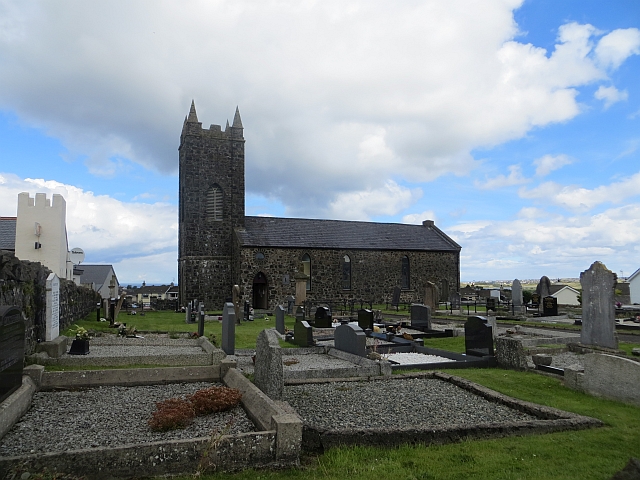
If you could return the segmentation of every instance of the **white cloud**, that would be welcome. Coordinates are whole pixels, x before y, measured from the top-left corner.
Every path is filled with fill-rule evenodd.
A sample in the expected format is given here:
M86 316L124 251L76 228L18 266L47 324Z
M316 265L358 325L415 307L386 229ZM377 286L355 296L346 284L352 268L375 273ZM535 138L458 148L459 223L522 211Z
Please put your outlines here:
M387 178L411 182L428 182L447 174L466 175L479 166L470 153L474 148L494 145L524 136L533 128L566 121L581 113L576 98L579 88L603 79L637 50L636 29L616 30L594 42L600 33L594 26L571 23L560 27L557 43L552 52L514 40L519 32L512 14L522 0L474 2L460 0L392 3L382 1L256 2L242 0L180 4L173 2L49 2L36 0L9 5L0 24L0 109L14 111L22 121L62 140L72 157L82 157L93 175L113 177L127 173L128 159L163 172L175 172L180 128L192 97L196 99L200 121L223 125L239 104L247 140L247 191L260 195L277 196L291 214L322 214L336 195L384 189ZM513 175L505 181L522 181Z
M594 53L598 62L602 67L612 69L618 68L630 55L635 55L640 54L640 31L636 28L629 28L615 30L601 38L596 47Z
M412 224L417 225L422 224L423 221L428 220L433 220L437 225L437 218L435 212L432 210L425 210L424 212L404 215L402 218L402 223L408 224Z
M370 189L361 191L338 194L330 204L327 213L327 218L350 220L368 220L372 217L379 216L391 216L410 206L422 196L422 191L418 189L407 189L390 180L382 188L376 190Z
M612 86L606 88L602 84L594 94L594 98L599 100L603 100L605 104L605 109L610 107L611 105L620 101L624 101L628 99L628 94L627 90L621 91Z
M66 222L69 247L82 247L86 255L85 263L109 263L122 266L122 270L116 269L116 273L122 281L135 282L138 275L129 276L141 263L143 258L172 260L147 265L139 270L140 274L148 274L148 281L168 283L176 276L177 262L177 210L175 206L164 203L125 203L104 195L98 195L67 184L41 179L21 179L15 175L2 173L0 177L0 216L15 216L19 192L27 192L33 197L37 193L45 193L49 199L55 193L63 195L66 202Z
M573 163L572 159L566 155L560 154L562 155L545 155L533 161L533 163L536 167L536 176L542 177L547 175L553 171L561 168L566 165Z
M620 181L590 189L579 187L574 185L564 186L554 182L546 182L533 189L527 190L524 186L518 191L521 198L535 199L543 203L558 205L573 211L587 211L601 204L609 202L615 204L640 194L640 173L637 173Z
M475 181L474 183L477 188L484 190L492 190L512 186L526 184L529 180L522 175L521 167L518 165L512 165L508 167L510 173L508 176L500 175L480 181Z

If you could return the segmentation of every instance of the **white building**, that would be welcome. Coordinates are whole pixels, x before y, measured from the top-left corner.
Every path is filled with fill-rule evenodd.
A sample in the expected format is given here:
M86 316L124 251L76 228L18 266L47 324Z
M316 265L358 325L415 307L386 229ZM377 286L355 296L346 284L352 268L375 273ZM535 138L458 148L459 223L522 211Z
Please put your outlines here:
M46 198L46 193L36 193L35 199L30 197L29 193L23 192L18 195L18 202L15 232L15 254L18 259L41 263L61 278L72 280L73 276L73 267L69 259L66 225L66 202L60 194L53 194L52 201Z
M572 287L567 285L559 284L552 284L550 287L550 295L556 298L559 305L576 306L580 305L579 299L580 292Z
M117 298L120 286L116 275L112 265L90 265L84 264L76 267L76 271L79 275L79 281L80 285L90 288L101 294L102 299Z
M638 269L630 276L629 276L627 280L629 284L630 304L640 304L640 269Z

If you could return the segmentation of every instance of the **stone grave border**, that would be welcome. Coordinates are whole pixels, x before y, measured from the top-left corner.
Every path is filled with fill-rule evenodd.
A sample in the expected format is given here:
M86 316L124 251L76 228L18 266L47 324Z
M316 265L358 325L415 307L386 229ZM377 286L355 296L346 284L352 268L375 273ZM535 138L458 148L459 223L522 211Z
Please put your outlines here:
M603 422L597 419L516 399L505 395L462 378L441 372L398 374L391 377L342 378L300 380L286 380L285 385L298 385L308 383L323 383L369 381L386 381L405 378L415 378L436 379L450 383L486 400L535 416L539 420L514 422L489 423L471 426L456 426L430 427L422 429L410 427L398 427L388 424L384 428L356 429L318 429L305 424L303 429L302 450L306 452L320 453L337 446L349 445L372 446L396 446L404 444L440 444L453 443L470 439L482 439L550 433L559 431L578 430L603 426Z
M109 367L142 364L164 366L172 366L211 365L218 364L225 356L224 352L216 347L204 336L196 339L144 338L124 338L115 336L95 337L90 340L90 345L97 346L172 346L181 347L188 346L201 348L203 353L186 355L182 354L170 354L154 356L143 355L137 356L109 357L73 356L65 355L72 338L60 336L50 342L43 342L38 345L36 353L26 357L26 364L69 366L102 366Z
M11 468L19 466L38 471L44 468L69 474L84 475L97 479L125 478L192 473L202 460L206 461L208 471L232 471L253 467L286 467L298 465L302 438L302 422L286 403L272 401L235 368L236 362L234 358L227 358L216 367L212 381L222 381L228 386L242 391L242 405L258 431L233 435L224 435L217 439L215 448L211 448L211 438L207 437L121 446L116 448L104 447L49 453L31 454L0 458L0 476L4 476ZM30 407L37 385L29 375L24 375L22 387L12 394L0 407L0 434L4 434ZM123 370L117 370L114 375L125 373L121 382L114 384L127 385L143 384L135 380L136 375L129 375ZM69 372L42 372L43 366L32 368L45 378L51 373L92 374L100 376L101 371ZM138 375L144 378L152 369L130 369L139 370ZM185 372L185 377L178 381L201 381L201 378L189 377ZM72 381L66 387L73 388L79 386ZM158 368L157 372L175 369ZM60 388L63 383L58 383L55 388Z

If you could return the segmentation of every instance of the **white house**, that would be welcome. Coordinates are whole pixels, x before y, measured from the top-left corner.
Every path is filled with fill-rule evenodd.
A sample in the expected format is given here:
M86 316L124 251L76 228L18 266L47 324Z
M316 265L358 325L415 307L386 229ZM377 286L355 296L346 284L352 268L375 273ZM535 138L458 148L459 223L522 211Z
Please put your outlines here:
M23 192L18 195L17 215L15 227L15 254L18 259L40 263L62 278L71 280L73 276L73 267L69 258L66 225L66 202L60 194L53 194L51 202L44 193L36 193L35 199L30 197L29 193Z
M118 297L119 287L119 283L112 265L91 265L83 264L75 267L76 272L80 277L80 285L89 287L99 293L103 299L115 298Z
M550 287L550 295L556 298L559 305L563 305L576 306L580 305L578 298L580 292L570 286L561 284L551 284Z
M638 269L630 276L629 276L627 280L629 284L630 304L640 304L640 269Z

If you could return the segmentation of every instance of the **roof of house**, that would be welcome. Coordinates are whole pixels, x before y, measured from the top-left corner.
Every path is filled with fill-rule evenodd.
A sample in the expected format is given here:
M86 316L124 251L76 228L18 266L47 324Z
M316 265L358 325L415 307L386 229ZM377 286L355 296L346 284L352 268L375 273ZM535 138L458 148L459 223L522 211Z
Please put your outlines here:
M131 293L140 294L147 294L152 295L165 294L172 287L169 285L145 285L136 289Z
M80 278L80 283L84 285L90 284L94 284L96 289L100 289L105 282L110 282L110 274L116 275L112 265L92 265L82 264L80 268L83 272ZM117 275L116 280L117 282Z
M400 250L441 251L459 252L461 247L429 221L424 225L328 220L263 217L245 216L245 227L236 229L236 234L241 246L250 247L311 248L330 249Z
M567 289L572 291L577 294L581 293L579 291L570 286L562 284L551 284L549 290L551 295L553 295L559 292L564 289Z
M15 250L16 225L17 217L0 217L0 250Z
M628 277L627 278L627 282L630 282L636 278L640 273L640 269L638 269Z

